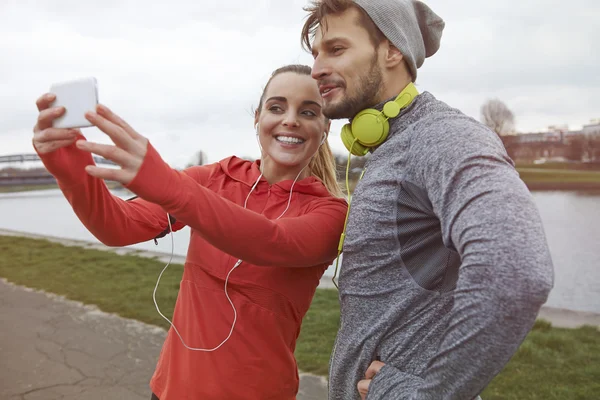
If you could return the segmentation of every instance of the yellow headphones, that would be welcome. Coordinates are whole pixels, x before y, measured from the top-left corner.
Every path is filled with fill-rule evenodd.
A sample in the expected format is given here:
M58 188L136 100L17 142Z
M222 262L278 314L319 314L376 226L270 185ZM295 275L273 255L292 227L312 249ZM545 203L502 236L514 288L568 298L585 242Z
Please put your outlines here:
M388 119L393 118L398 116L401 110L409 106L419 93L412 82L393 100L386 103L381 111L374 109L366 109L357 114L353 119L351 124L346 124L343 128L341 134L342 141L349 152L346 171L346 186L348 197L348 207L343 229L338 246L338 254L335 264L335 269L332 281L339 290L336 280L339 266L339 259L342 252L346 234L346 229L350 210L351 200L349 184L349 175L351 155L362 156L366 155L371 147L377 146L385 141L389 132L389 124ZM358 180L361 180L366 170L365 166Z
M368 153L370 148L379 145L385 141L389 132L389 124L388 119L397 117L401 110L409 106L415 97L419 94L413 83L411 81L397 97L395 100L387 102L384 106L382 111L374 109L367 109L360 112L353 118L351 123L344 125L341 132L341 138L343 143L350 153L357 156L364 156Z

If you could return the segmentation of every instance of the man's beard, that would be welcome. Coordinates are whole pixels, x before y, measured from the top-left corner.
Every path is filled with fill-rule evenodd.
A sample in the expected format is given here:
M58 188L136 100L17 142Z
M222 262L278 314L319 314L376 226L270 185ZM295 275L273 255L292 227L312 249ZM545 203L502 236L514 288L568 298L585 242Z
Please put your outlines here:
M335 119L352 118L361 111L367 108L374 106L377 102L378 95L381 88L383 77L376 57L375 56L366 74L359 77L358 87L355 89L355 93L352 97L346 92L346 96L336 103L325 104L323 108L323 114L330 119Z

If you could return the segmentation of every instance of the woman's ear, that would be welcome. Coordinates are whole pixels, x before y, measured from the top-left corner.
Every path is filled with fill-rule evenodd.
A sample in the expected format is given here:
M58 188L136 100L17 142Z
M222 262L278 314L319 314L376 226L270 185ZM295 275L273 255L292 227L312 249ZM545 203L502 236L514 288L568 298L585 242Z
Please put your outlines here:
M254 126L255 130L257 130L259 119L259 112L257 111L255 111L254 122Z

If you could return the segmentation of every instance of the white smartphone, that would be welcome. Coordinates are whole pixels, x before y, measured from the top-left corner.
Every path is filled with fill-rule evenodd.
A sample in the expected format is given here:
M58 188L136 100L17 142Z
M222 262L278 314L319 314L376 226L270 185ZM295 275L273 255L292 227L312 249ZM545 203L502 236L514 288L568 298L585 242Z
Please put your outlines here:
M53 121L53 127L58 128L78 128L89 127L93 125L85 118L86 111L94 111L98 102L98 97L97 80L93 77L89 77L70 81L55 83L50 88L50 93L56 94L56 98L51 106L63 106L66 110L64 114Z

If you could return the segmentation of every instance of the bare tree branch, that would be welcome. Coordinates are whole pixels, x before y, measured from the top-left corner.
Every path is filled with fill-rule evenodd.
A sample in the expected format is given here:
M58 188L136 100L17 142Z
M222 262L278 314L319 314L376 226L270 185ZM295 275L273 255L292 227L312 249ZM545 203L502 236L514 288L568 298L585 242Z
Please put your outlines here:
M481 121L500 136L513 132L515 127L515 118L513 112L503 102L498 99L490 99L481 108Z

